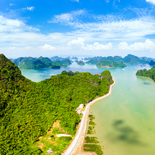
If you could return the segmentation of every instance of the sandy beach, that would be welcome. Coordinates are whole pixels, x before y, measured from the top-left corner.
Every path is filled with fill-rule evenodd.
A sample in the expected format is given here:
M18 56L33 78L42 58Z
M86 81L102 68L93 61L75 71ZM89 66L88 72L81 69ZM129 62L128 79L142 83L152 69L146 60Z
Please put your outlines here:
M83 114L83 116L79 125L79 127L74 139L72 142L63 154L64 155L84 155L82 154L89 155L94 155L94 153L92 153L88 152L88 153L83 151L82 148L84 141L84 140L86 133L88 118L90 111L90 106L96 102L107 97L111 95L112 91L113 84L114 86L116 82L113 78L114 83L111 85L110 86L109 93L108 93L105 95L101 97L97 98L94 100L90 102L86 105L86 108Z

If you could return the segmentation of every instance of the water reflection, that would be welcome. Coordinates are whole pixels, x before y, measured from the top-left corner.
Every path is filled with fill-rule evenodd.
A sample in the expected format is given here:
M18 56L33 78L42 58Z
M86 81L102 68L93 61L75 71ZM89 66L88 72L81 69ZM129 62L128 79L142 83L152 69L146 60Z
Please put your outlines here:
M135 144L133 145L137 144L141 144L140 140L139 139L138 133L135 131L134 130L134 129L125 124L126 123L122 120L118 120L114 121L112 125L115 131L116 130L118 131L118 135L113 139L117 139L119 141L123 141L130 144Z
M151 83L147 82L142 83L145 85L151 85Z

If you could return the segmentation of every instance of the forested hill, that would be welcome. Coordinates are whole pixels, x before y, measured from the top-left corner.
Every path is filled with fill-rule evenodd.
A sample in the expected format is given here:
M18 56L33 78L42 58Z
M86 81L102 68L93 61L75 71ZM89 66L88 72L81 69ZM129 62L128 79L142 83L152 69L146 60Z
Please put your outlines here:
M129 54L123 58L121 56L117 56L111 57L113 56L103 57L99 56L91 58L86 62L89 64L96 64L98 68L99 67L106 66L112 67L110 66L117 67L123 67L121 66L125 67L125 64L147 64L151 61L149 60L153 60L153 58L142 57L142 58Z
M108 68L121 67L126 67L126 66L123 62L119 63L114 61L108 60L103 60L99 62L95 65L99 68Z
M155 65L149 70L144 69L142 70L138 70L136 74L136 75L140 76L149 77L155 81Z
M55 60L51 61L49 58L45 57L40 57L37 59L38 58L26 57L19 57L21 58L14 59L13 62L21 69L32 69L47 68L51 68L56 69L61 67L65 67L71 64L71 63L70 59L66 58L59 58L59 57Z
M62 74L57 75L45 80L38 83L33 82L29 80L22 76L20 71L18 67L12 62L6 58L2 53L0 56L0 154L5 155L26 155L30 154L35 155L41 154L41 150L37 147L32 147L33 145L41 135L45 135L52 125L56 120L60 120L60 125L68 135L69 134L74 135L76 131L76 127L80 120L80 116L75 112L76 108L82 103L84 104L92 100L97 97L108 93L110 84L114 83L113 82L110 72L107 70L100 74L102 75L93 75L87 72L82 73L74 72L76 73L63 71ZM62 142L60 144L58 148L58 143L51 144L59 155L65 147Z
M76 62L78 63L77 64L82 66L85 65L85 62L81 60Z

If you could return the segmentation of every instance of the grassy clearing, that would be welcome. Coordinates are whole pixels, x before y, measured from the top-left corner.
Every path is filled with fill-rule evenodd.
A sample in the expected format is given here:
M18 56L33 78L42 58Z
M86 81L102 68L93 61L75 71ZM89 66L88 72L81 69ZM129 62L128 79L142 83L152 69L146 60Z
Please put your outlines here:
M60 128L59 123L58 121L55 126L50 129L45 136L39 137L38 141L33 144L32 148L36 149L37 152L40 147L41 151L35 154L38 155L48 155L48 152L47 152L50 148L52 151L52 155L61 155L61 154L69 144L72 139L72 137L64 137L66 136L60 137L55 136L58 134L65 134L65 131L64 130Z

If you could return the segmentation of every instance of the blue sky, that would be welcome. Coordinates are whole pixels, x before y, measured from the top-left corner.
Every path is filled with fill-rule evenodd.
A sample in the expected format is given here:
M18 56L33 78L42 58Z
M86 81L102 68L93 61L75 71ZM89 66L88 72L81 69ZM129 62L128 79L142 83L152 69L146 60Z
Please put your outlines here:
M37 0L0 0L0 53L4 53L7 57L12 58L23 56L46 56L50 57L56 55L93 55L91 56L100 55L98 56L119 55L124 56L129 53L139 56L155 57L155 0L97 0Z

